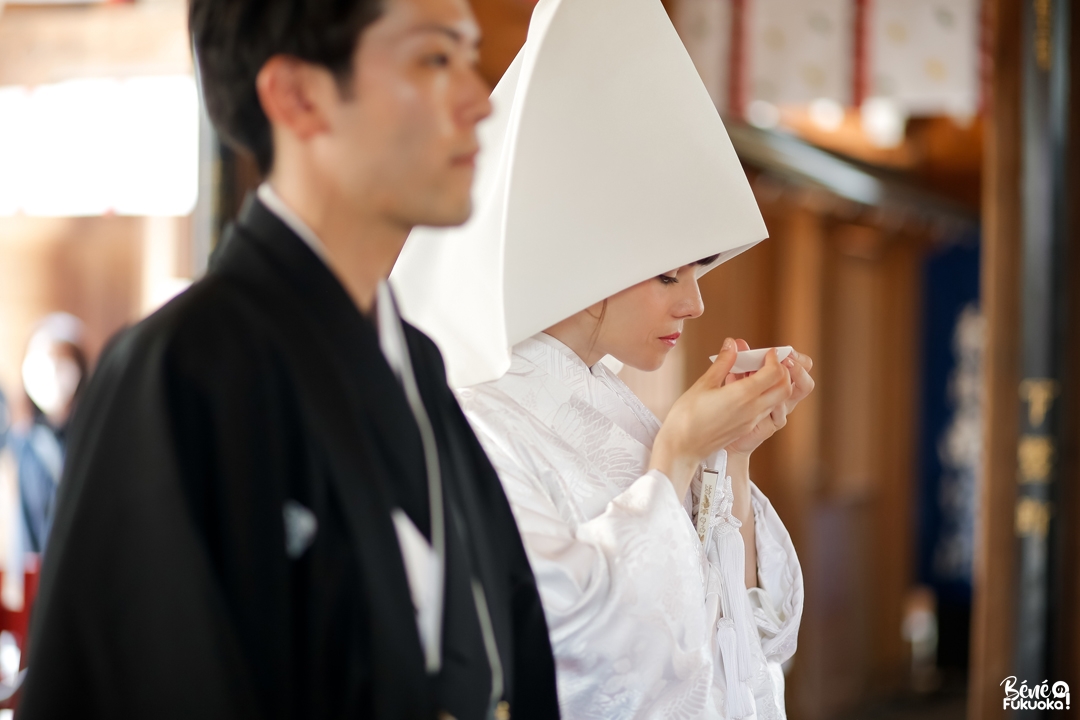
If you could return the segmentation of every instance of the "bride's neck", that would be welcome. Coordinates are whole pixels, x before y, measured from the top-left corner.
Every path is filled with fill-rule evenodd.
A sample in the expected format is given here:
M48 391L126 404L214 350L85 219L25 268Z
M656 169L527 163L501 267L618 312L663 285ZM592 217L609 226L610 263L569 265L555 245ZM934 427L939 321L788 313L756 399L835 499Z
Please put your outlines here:
M600 349L596 331L598 322L586 310L576 314L548 328L544 332L558 340L568 347L590 368L607 354Z

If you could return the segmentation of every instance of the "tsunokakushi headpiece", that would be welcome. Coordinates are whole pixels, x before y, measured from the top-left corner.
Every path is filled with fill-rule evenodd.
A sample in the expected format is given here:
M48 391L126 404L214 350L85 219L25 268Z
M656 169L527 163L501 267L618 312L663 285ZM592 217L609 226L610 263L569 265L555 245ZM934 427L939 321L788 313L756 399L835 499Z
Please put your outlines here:
M492 93L493 114L479 129L481 147L473 193L473 218L457 228L417 228L410 235L391 278L404 317L432 336L445 356L451 386L463 387L498 378L509 368L511 346L605 298L653 276L719 254L700 274L744 251L768 236L750 187L721 120L693 64L659 0L540 0L535 8L525 44Z

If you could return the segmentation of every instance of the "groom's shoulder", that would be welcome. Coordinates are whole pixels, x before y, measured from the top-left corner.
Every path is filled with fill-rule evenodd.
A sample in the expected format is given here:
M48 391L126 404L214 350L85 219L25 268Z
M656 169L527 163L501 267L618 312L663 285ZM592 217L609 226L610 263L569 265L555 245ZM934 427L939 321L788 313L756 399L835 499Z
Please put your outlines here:
M131 367L168 372L200 367L221 372L238 371L240 365L251 365L251 361L273 346L274 327L267 322L265 309L242 292L228 277L210 274L197 282L138 323L123 330L115 336L103 354L102 369L111 366L115 371Z

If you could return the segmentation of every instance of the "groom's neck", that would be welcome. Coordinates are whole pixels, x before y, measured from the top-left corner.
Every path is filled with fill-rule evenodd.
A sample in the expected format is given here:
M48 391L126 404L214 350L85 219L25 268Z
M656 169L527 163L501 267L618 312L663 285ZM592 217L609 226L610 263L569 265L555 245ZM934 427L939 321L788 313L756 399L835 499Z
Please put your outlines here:
M395 220L372 204L373 193L349 193L332 179L303 163L293 162L275 166L268 179L275 193L312 231L324 246L327 263L362 313L368 313L373 306L378 283L388 277L411 229Z

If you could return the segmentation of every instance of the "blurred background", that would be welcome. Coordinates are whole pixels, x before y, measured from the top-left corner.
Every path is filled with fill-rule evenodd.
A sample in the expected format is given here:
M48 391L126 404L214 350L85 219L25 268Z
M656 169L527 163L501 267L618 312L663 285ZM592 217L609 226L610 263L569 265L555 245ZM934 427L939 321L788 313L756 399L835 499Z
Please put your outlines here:
M1071 0L663 0L723 118L757 195L772 238L702 280L706 308L662 370L649 374L626 370L623 377L660 416L701 372L725 336L743 337L754 347L789 344L814 356L818 387L784 430L755 455L752 474L791 529L806 578L806 605L798 651L788 670L788 708L791 719L1004 717L1002 680L1065 682L1080 692L1080 456L1080 386L1068 371L1080 357L1080 161L1078 16ZM45 1L0 4L0 690L16 683L63 459L66 421L108 338L181 292L203 272L224 225L259 178L252 162L221 145L201 111L187 34L185 0L75 3ZM524 41L533 4L530 0L471 0L484 32L481 72L494 86Z

